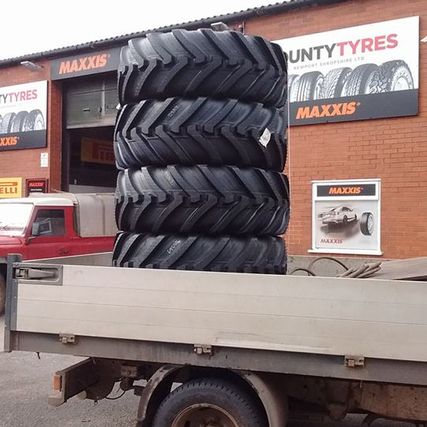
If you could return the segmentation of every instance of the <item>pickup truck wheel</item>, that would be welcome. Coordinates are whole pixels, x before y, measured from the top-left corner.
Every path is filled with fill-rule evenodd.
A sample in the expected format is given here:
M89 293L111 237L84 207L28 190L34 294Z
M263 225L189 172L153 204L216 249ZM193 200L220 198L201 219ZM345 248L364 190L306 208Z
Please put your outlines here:
M258 403L251 395L230 383L222 380L205 378L185 383L176 389L166 397L160 406L154 418L153 427L198 427L202 426L217 427L266 427L265 417Z
M202 233L212 235L230 234L247 235L279 235L284 233L287 227L289 218L289 193L287 177L281 173L252 168L222 167L213 167L201 165L191 167L176 165L165 167L148 167L120 172L117 180L116 199L116 217L118 228L123 231L158 233Z
M283 106L286 102L287 61L281 47L258 36L245 35L236 31L224 31L216 32L209 29L201 29L194 31L177 29L167 33L150 33L143 37L129 40L128 45L121 50L118 78L119 101L121 105L138 102L144 99L163 99L176 96L193 98L199 96L218 98L234 98L239 100L260 102L266 105Z
M0 315L2 315L3 314L5 309L6 291L6 281L3 275L0 272Z
M258 103L243 103L233 99L218 99L200 98L194 99L170 98L166 100L149 100L136 104L125 105L119 114L115 130L114 145L117 166L121 169L153 165L164 166L174 164L188 165L205 164L221 166L226 165L256 167L283 172L286 154L286 139L285 135L286 121L283 111L273 107L268 108Z
M113 251L113 265L122 267L207 271L241 272L273 274L286 274L286 254L284 241L280 238L267 236L263 237L210 236L202 235L184 235L180 234L162 235L136 234L123 232L118 234Z

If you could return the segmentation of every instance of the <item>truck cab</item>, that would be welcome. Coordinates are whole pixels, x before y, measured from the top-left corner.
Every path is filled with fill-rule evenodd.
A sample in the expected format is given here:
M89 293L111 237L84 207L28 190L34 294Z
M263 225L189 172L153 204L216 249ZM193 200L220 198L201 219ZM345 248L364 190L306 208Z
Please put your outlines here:
M25 260L68 256L110 251L112 250L116 228L114 221L114 194L86 194L55 193L30 196L26 198L0 200L0 314L4 309L4 300L5 292L7 255L11 253L19 253Z

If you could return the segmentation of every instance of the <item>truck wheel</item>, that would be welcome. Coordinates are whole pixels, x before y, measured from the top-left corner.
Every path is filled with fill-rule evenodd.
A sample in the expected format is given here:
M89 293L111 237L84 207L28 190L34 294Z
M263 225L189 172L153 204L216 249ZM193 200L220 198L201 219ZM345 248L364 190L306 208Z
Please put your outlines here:
M412 74L409 67L405 61L399 60L395 60L393 61L389 61L382 64L379 69L379 83L381 92L386 92L404 90L409 90L414 88L414 83L413 79Z
M121 105L138 102L144 99L163 99L176 96L193 98L199 96L205 96L217 98L233 98L248 101L260 102L266 105L283 106L286 100L287 59L280 46L257 36L245 35L235 31L216 32L209 29L201 29L194 31L177 29L167 33L151 33L141 38L131 39L121 52L118 79L119 100Z
M362 214L360 221L360 229L362 234L369 236L373 234L374 226L374 218L372 213L370 212L366 212Z
M322 73L315 71L309 72L302 75L297 82L294 83L298 85L297 90L296 101L303 101L316 100L321 98L323 89L323 77Z
M379 86L379 67L375 64L371 64L369 63L360 65L351 72L344 85L342 93L342 96L353 96L366 94L377 93L380 91Z
M27 131L42 130L46 128L44 117L41 111L37 109L36 110L32 110L26 117L23 124L23 129L21 129L25 132Z
M155 167L151 166L133 170L129 169L119 173L117 181L116 196L116 219L118 228L123 231L129 231L155 233L201 233L213 235L229 234L248 235L279 235L284 233L287 227L289 218L289 192L287 177L281 173L252 168L243 169L227 166L223 167L170 165L166 167Z
M209 236L203 235L160 235L140 234L123 232L117 235L113 253L113 265L123 267L187 270L204 271L243 272L275 274L286 274L286 254L284 242L281 238L268 236L262 237Z
M2 121L2 125L0 131L1 134L7 134L11 132L11 128L13 121L13 120L16 115L15 113L8 113L6 114L5 114Z
M15 115L13 119L10 127L10 131L11 133L15 133L22 132L25 119L29 112L25 111L20 111Z
M348 78L352 70L346 66L342 68L337 68L332 70L327 73L324 79L323 84L322 98L326 99L333 98L338 98L342 96L342 92L344 85Z
M154 418L153 427L189 427L198 426L233 427L265 427L267 423L259 403L251 395L230 383L222 380L208 378L195 380L185 383L176 389L166 397L160 406Z
M232 99L219 100L206 98L189 99L177 98L170 98L164 101L152 100L144 101L138 104L124 106L117 120L115 132L115 152L117 165L120 169L152 165L166 165L175 164L190 165L199 164L248 166L283 171L286 152L286 119L282 111L273 107L265 108L260 103L242 103Z
M6 295L6 281L4 276L0 272L0 315L4 314Z

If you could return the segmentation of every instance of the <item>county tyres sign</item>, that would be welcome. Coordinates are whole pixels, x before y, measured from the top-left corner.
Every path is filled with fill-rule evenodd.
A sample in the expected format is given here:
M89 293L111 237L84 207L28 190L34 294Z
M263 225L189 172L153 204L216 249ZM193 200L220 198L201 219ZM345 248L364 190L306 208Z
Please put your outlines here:
M319 123L414 115L418 114L419 60L419 16L347 28L277 41L288 54L288 89L290 108L290 121L292 125Z

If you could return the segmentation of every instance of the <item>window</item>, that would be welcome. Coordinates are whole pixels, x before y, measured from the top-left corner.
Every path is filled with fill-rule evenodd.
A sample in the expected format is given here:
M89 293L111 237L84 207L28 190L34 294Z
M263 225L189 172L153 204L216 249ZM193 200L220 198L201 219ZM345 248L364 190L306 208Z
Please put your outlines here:
M64 210L60 209L42 209L38 211L32 227L32 236L59 236L65 234L65 221Z

